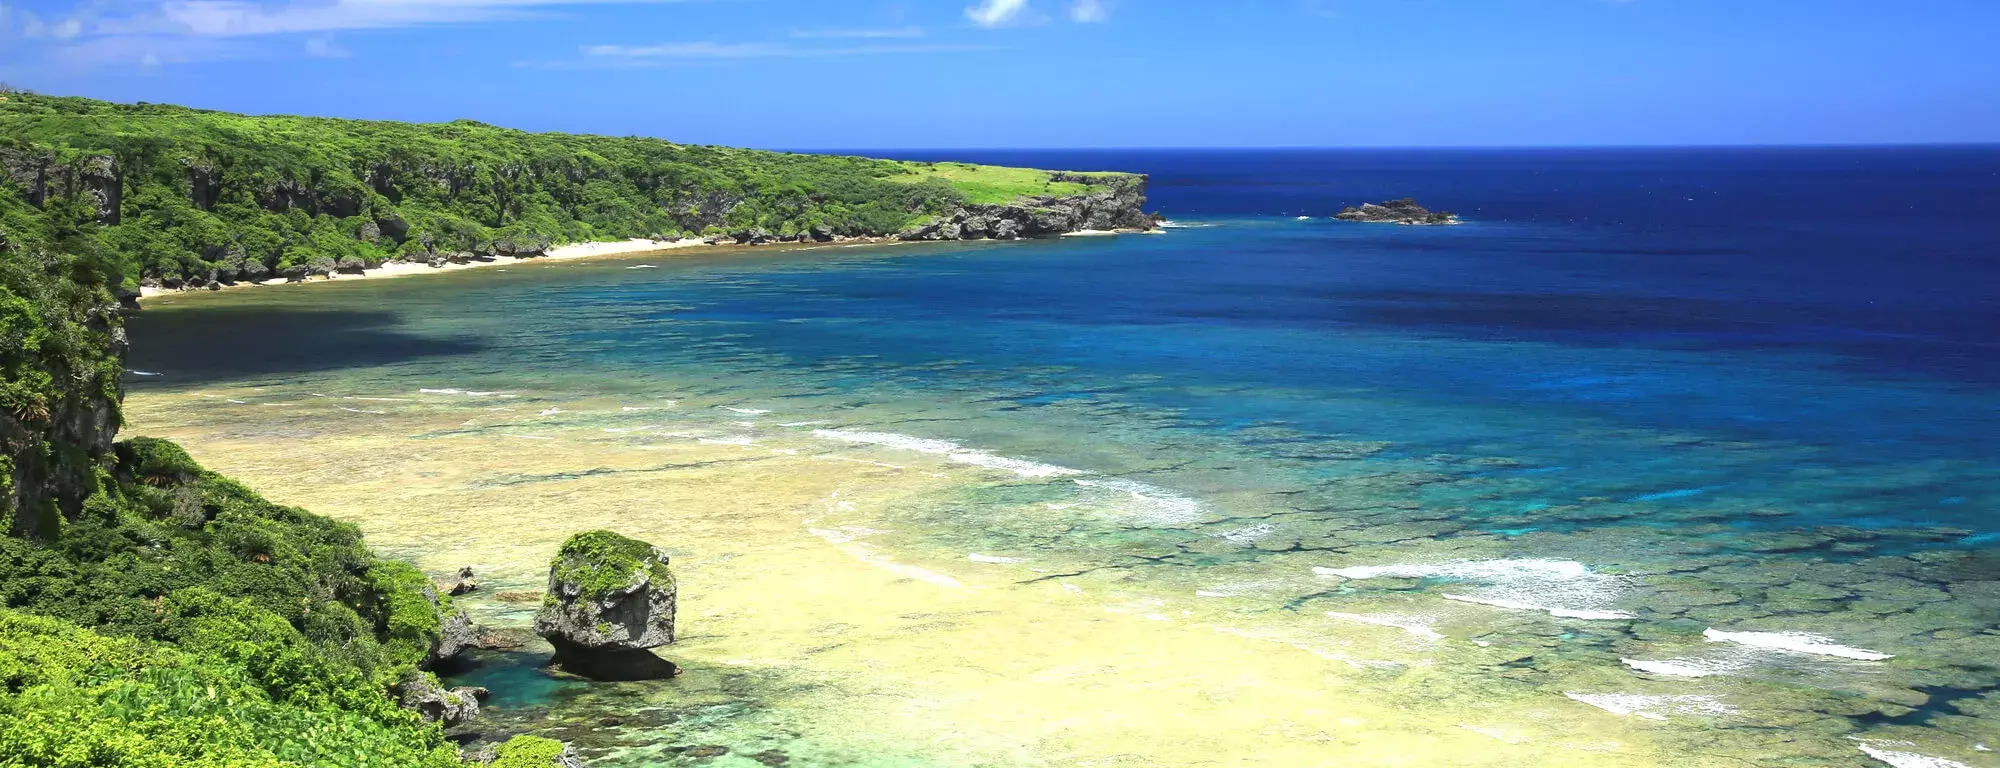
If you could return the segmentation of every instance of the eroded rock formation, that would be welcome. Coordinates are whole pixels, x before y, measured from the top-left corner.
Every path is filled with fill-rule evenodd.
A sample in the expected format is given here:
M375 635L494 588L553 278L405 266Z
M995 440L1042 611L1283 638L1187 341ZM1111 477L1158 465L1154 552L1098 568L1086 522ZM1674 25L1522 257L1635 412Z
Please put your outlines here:
M666 554L654 546L604 530L575 535L563 545L551 565L549 587L535 625L536 632L556 647L555 664L572 673L598 680L636 680L672 677L679 669L649 651L675 641L676 588Z

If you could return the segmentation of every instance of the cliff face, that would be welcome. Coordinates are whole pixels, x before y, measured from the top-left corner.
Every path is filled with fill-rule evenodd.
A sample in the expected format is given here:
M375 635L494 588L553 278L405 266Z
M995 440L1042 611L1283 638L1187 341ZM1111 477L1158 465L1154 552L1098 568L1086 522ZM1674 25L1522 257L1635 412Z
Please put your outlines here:
M1149 231L1159 228L1159 217L1145 212L1148 177L1141 175L1092 175L1055 173L1051 180L1092 185L1100 190L1079 195L1031 198L1012 204L978 204L965 206L895 235L900 240L911 241L1006 239L1051 237L1081 231Z
M71 281L64 273L78 269L74 264L16 253L0 232L0 533L37 538L51 537L82 510L86 498L98 489L120 421L120 377L126 342L115 302L101 286Z

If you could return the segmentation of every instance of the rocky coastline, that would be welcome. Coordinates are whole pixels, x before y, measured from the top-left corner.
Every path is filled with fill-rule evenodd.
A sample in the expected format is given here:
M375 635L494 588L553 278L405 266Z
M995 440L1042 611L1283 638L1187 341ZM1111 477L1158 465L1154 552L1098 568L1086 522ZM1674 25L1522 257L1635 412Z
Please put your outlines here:
M1143 175L1096 175L1053 173L1053 180L1102 186L1105 190L1076 195L1033 197L1007 204L967 204L900 231L845 234L821 224L799 233L778 234L757 227L698 237L669 238L636 238L620 243L582 243L561 245L545 237L523 237L498 240L489 247L471 251L425 252L418 258L399 258L372 265L356 260L296 265L277 271L251 258L237 260L234 268L219 268L199 277L142 277L139 293L120 296L128 307L135 307L139 298L179 292L211 291L250 286L274 286L379 276L399 276L516 263L529 260L563 260L594 256L627 255L706 247L808 247L830 245L887 245L925 242L1046 239L1081 234L1141 234L1162 232L1163 215L1146 211L1148 178ZM377 224L376 232L391 232L395 227Z

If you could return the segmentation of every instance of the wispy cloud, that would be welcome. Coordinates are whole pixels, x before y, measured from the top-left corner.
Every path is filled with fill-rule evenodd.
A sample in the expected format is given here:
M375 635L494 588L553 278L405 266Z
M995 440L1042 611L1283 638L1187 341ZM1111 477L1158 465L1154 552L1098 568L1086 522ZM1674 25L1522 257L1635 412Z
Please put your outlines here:
M699 2L703 0L280 0L272 3L247 0L132 0L108 5L100 0L84 0L76 15L62 21L48 21L16 6L0 17L0 34L15 28L21 38L45 40L42 60L64 68L91 68L114 64L138 64L146 68L197 61L298 56L341 58L352 54L327 36L331 33L546 18L559 8L592 5L624 5ZM303 38L260 45L248 41L288 36Z
M101 34L174 34L208 37L229 37L400 28L418 26L531 18L544 9L569 5L680 2L693 0L327 0L263 3L246 0L166 0L150 12L100 21L95 31Z
M585 57L638 59L655 58L760 58L790 55L792 50L782 45L767 43L674 42L639 46L616 45L612 44L586 46L580 51Z
M794 29L790 31L789 36L794 39L911 39L924 37L926 33L924 28L913 26L886 28L846 28Z
M1069 7L1069 15L1072 20L1078 23L1095 23L1108 21L1110 17L1110 11L1104 0L1077 0Z
M983 27L999 27L1022 22L1030 18L1030 11L1027 0L981 0L979 4L966 8L965 15L974 23Z

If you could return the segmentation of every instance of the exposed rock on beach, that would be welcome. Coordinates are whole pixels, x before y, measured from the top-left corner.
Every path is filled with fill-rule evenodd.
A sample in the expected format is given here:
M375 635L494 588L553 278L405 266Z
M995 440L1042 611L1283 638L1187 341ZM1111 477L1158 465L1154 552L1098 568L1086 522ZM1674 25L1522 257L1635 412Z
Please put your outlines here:
M554 663L567 671L588 678L610 681L657 679L674 676L678 669L649 650L673 643L677 591L666 554L654 546L607 531L596 531L575 535L564 544L551 564L549 590L535 622L535 631L556 648Z

